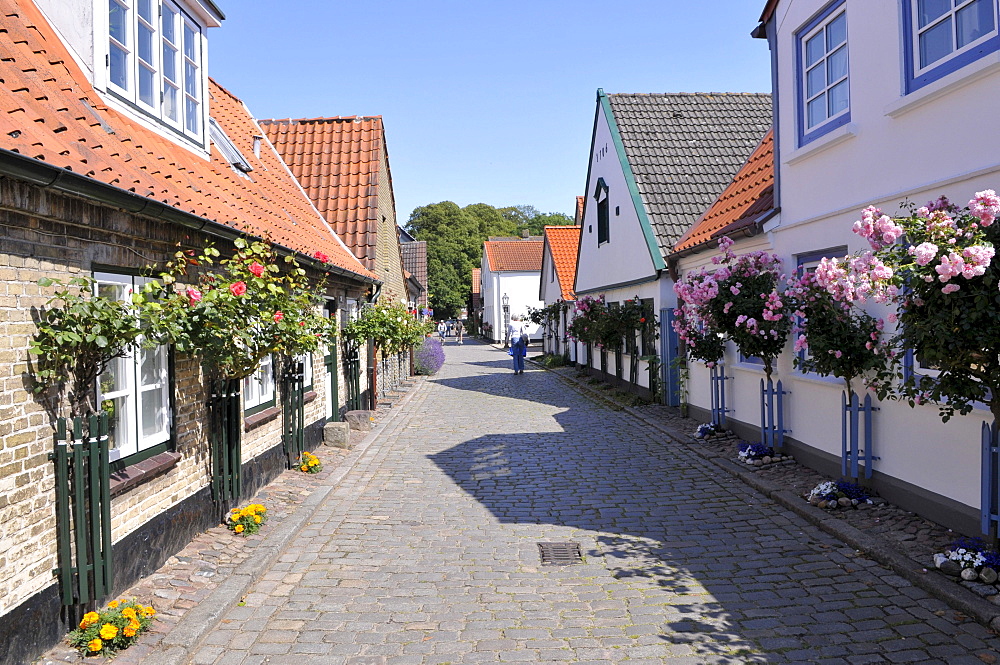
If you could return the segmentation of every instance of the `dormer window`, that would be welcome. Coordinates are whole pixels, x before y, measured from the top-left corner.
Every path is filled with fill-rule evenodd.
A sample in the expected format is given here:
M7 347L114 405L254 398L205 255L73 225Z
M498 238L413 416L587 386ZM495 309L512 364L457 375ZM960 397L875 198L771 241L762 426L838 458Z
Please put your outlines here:
M202 118L203 114L204 88L202 26L170 0L108 0L108 33L107 72L108 90L144 113L201 142L203 134Z

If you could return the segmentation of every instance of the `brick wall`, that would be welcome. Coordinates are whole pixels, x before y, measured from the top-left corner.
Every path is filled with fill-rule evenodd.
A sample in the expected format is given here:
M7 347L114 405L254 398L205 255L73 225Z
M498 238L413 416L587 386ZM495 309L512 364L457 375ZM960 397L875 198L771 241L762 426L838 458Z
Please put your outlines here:
M30 393L28 346L36 330L33 318L44 305L52 289L37 286L40 277L65 278L91 273L95 266L137 270L169 259L178 243L199 247L206 240L184 229L55 194L5 178L0 178L0 622L11 620L32 603L25 602L56 584L51 571L57 566L54 477L53 466L46 456L53 449L54 415L67 413L51 398ZM210 463L206 434L206 388L198 361L173 353L173 415L174 449L181 457L173 468L114 497L112 505L112 539L117 542L210 485ZM281 444L281 414L243 433L244 464ZM318 353L314 358L314 389L318 397L306 405L306 425L324 419L326 393L324 360ZM359 298L363 286L341 278L330 279L329 290Z

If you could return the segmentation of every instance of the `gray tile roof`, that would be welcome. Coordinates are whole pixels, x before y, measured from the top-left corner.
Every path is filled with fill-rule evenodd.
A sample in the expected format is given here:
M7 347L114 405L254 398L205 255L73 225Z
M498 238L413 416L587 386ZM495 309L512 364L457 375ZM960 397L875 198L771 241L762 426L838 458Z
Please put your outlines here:
M660 94L607 94L622 141L661 251L665 258L679 237L713 204L772 125L771 95L764 93L664 93Z

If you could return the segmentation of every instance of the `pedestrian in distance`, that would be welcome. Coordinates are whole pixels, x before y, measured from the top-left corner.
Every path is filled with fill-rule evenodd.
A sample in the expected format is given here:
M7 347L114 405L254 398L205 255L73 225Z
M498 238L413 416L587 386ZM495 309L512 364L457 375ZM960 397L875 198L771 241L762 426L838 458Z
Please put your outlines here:
M437 331L441 342L444 343L445 340L446 326L444 321L440 321L437 327Z
M508 354L511 355L513 362L513 367L515 375L524 373L524 360L527 351L528 337L528 332L519 315L514 315L508 327L508 334L511 344Z
M460 319L456 324L457 344L463 344L463 340L464 326Z

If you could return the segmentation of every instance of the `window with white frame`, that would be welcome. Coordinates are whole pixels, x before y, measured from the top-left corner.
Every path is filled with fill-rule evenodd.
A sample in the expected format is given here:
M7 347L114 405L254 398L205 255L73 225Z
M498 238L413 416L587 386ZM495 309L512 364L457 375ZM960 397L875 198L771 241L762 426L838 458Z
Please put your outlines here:
M107 72L109 90L170 126L200 140L204 131L201 123L204 84L202 43L202 27L170 0L108 0L108 35Z
M244 412L250 414L258 412L275 405L275 385L273 367L273 357L269 355L263 358L256 372L243 380Z
M847 19L844 0L839 0L830 5L801 29L796 35L797 45L798 77L797 83L799 114L799 144L802 145L848 122L850 118L850 98Z
M140 340L125 356L112 361L98 378L97 394L101 408L109 414L110 448L110 461L116 461L145 451L170 440L171 416L168 351L165 345L145 349ZM112 273L99 272L94 275L97 294L106 298L129 302L133 293L145 283L145 278Z
M1000 50L1000 34L998 30L998 0L903 0L904 45L907 76L907 93L918 89L990 53Z

